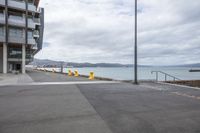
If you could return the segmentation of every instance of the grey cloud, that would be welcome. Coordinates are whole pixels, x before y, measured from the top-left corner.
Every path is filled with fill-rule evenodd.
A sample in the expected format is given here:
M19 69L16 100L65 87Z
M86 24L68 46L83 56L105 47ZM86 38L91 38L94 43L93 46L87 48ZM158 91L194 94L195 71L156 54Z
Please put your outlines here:
M92 0L62 0L62 2L56 3L51 0L43 0L41 6L45 6L46 11L45 31L45 35L44 39L46 43L46 47L39 53L38 57L60 60L83 62L106 62L129 63L133 63L133 28L134 23L133 19L134 3L127 0ZM178 0L174 1L168 0L143 0L139 2L139 9L140 9L138 21L138 30L139 34L138 38L139 56L139 62L142 64L167 65L174 64L200 62L200 16L199 18L200 10L200 1L187 2L189 0ZM48 1L48 7L44 4Z

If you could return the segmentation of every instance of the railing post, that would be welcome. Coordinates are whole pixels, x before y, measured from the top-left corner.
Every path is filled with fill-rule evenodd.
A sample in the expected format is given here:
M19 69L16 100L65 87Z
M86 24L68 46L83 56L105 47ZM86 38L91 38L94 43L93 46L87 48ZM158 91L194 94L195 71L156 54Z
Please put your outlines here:
M167 75L165 73L165 83L167 80Z

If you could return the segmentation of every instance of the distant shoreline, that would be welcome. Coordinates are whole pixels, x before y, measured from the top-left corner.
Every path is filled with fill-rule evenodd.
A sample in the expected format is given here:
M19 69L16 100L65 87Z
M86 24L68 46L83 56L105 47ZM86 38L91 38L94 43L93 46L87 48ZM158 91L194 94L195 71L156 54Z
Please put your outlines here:
M71 62L55 61L51 60L47 60L33 59L35 60L31 63L29 64L32 65L42 67L46 67L53 68L51 67L57 68L61 67L62 64L65 67L81 68L90 67L109 67L107 68L112 67L128 67L126 68L132 67L135 65L133 64L128 64L112 63L89 63L87 62L83 63ZM193 63L195 64L190 64L174 65L162 65L158 66L152 65L145 65L139 64L138 67L185 67L196 68L200 68L200 63Z
M106 66L93 66L95 67L91 66L79 67L66 67L64 66L63 68L134 68L134 66L108 66L110 67ZM169 67L174 68L187 68L191 70L193 70L190 68L200 68L200 67L196 67L182 66L137 66L140 67L146 68L144 67L149 68L171 68ZM37 67L50 68L62 68L60 66L55 67L45 66L39 66Z

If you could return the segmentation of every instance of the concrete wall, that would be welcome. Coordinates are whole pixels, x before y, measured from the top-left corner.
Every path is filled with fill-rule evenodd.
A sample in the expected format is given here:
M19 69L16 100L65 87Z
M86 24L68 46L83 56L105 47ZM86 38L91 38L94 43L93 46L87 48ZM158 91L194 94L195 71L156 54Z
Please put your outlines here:
M4 72L3 71L3 47L0 47L0 73Z

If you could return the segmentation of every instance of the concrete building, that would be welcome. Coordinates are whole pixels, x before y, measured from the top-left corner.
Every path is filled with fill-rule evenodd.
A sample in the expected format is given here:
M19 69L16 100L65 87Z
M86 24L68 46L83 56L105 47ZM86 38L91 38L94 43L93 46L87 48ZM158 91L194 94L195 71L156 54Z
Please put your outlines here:
M40 50L42 49L43 38L44 22L44 9L38 7L39 1L40 0L0 0L0 73L6 73L14 71L18 71L22 73L25 73L25 65L29 63L33 60L34 55Z

